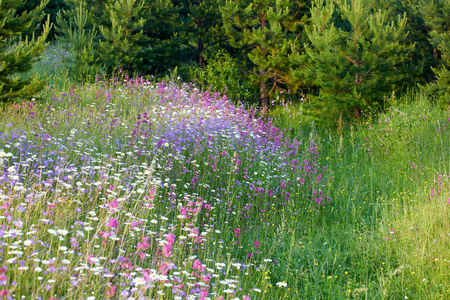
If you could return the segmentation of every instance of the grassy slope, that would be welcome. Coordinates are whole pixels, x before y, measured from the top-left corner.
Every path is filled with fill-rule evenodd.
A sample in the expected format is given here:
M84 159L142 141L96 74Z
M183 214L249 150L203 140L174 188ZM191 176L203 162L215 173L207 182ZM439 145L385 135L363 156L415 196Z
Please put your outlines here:
M271 208L260 215L269 226L260 231L245 231L242 238L251 242L243 249L229 246L234 256L244 258L254 240L264 239L260 250L268 257L277 259L277 263L268 265L264 273L243 282L243 286L249 286L252 281L258 282L259 287L267 289L266 299L278 299L283 296L304 299L407 299L444 299L449 297L449 267L450 251L449 246L448 189L450 132L447 113L434 108L427 100L412 95L405 104L399 105L373 120L369 119L366 123L346 128L341 135L333 131L313 128L308 124L298 127L296 118L279 118L276 124L297 129L296 138L306 145L312 140L319 145L318 165L327 165L334 173L334 182L325 188L332 201L320 208L302 201L283 207ZM240 218L224 225L225 219L221 217L217 225L222 231L239 226ZM288 281L288 288L283 292L274 288L275 282ZM231 245L235 239L232 229L224 238L224 243ZM229 199L233 199L239 193L237 189ZM126 104L122 103L121 109L127 109ZM68 129L64 129L61 133L68 134ZM67 117L60 115L61 122ZM263 167L255 173L265 171ZM206 192L203 196L208 197L210 193ZM2 117L6 124L7 117ZM255 299L261 298L256 294Z
M326 212L314 218L316 224L309 232L311 247L316 250L315 258L322 270L335 261L326 251L337 253L337 261L345 271L340 273L331 285L327 286L319 271L313 272L315 264L308 265L310 277L303 282L310 284L314 282L317 288L306 297L313 297L321 290L321 294L330 299L339 294L338 298L397 299L444 299L449 296L449 266L450 252L448 248L450 235L448 211L449 140L450 136L448 113L436 108L420 95L413 95L400 101L386 112L361 124L345 128L341 135L320 129L316 138L319 143L322 162L328 164L334 172L335 180L332 194L333 202ZM301 119L277 115L279 123L290 128ZM307 135L308 125L297 128L296 137Z

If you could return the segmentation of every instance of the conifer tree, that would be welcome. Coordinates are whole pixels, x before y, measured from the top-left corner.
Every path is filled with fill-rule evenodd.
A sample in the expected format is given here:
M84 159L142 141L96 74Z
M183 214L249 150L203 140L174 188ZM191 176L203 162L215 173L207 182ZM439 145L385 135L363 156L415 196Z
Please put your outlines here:
M433 48L429 40L428 29L422 11L423 9L418 0L394 0L389 10L392 18L395 18L396 15L406 15L407 21L406 27L405 29L408 35L405 43L409 45L415 45L411 55L412 60L408 62L420 67L415 70L417 72L410 72L410 78L408 82L411 86L417 82L421 84L429 82L433 75L432 67L436 66L436 60L433 55Z
M21 38L23 33L27 33L32 28L44 17L43 11L47 2L43 2L35 9L17 14L18 9L24 4L24 0L2 0L0 3L0 101L6 101L15 97L31 97L43 87L43 81L38 79L37 75L34 77L25 77L20 75L27 72L32 68L33 63L37 62L46 45L45 40L50 29L50 23L48 19L45 24L42 34L36 39L34 35L30 38Z
M45 15L49 15L50 19L50 24L55 24L58 12L67 8L66 4L65 4L64 0L49 0L43 11ZM33 10L41 4L41 0L28 0L24 2L24 3L18 11L18 15L19 14L24 11L29 11ZM45 23L45 18L40 22L36 23L34 28L30 28L30 32L26 34L30 36L34 33L41 34ZM54 40L55 34L55 28L53 25L47 37L47 40Z
M363 0L327 0L325 4L324 0L316 0L311 10L312 26L307 32L309 40L304 55L294 57L295 62L300 65L295 71L296 78L308 78L320 88L320 96L315 98L319 113L336 113L341 116L351 112L357 118L360 114L361 110L378 107L383 104L385 94L407 77L409 72L403 68L410 66L406 63L414 45L405 46L406 31L405 33L406 20L404 16L389 17L389 1Z
M287 58L298 41L298 32L301 32L307 6L310 1L264 0L228 0L222 9L224 27L230 38L231 43L235 48L244 49L244 52L253 66L250 71L250 80L259 86L261 106L263 114L268 111L269 101L269 95L281 85L288 83L290 64Z
M148 73L157 74L160 72L165 72L178 66L182 63L185 58L182 40L183 40L179 33L182 32L185 25L180 19L180 12L181 8L177 5L175 5L175 1L169 0L159 0L155 1L144 1L146 14L145 16L144 33L149 41L141 46L146 49L142 56L144 61L140 66L144 72Z
M96 27L91 23L92 13L87 10L86 3L78 3L78 6L69 11L60 11L57 15L57 22L56 31L60 34L56 36L57 41L69 48L69 52L73 54L73 59L72 76L79 79L84 78L87 76L94 76L100 72L100 68L97 63L98 62L97 47L95 47L94 40L97 35Z
M144 5L144 1L128 0L115 0L106 2L104 9L105 19L106 25L99 25L102 38L99 43L100 48L99 52L101 61L104 63L109 73L121 68L124 68L130 71L136 71L137 67L142 61L142 55L145 51L144 45L149 39L144 35L143 30L145 22L146 13Z
M220 48L220 45L224 43L226 39L226 35L222 31L223 24L222 20L222 16L220 12L220 8L223 4L223 1L219 0L183 0L181 4L182 9L180 12L180 16L185 26L182 33L183 34L184 44L188 47L189 52L193 53L193 57L197 62L199 67L202 68L205 66L205 54L209 52L217 53Z
M429 29L429 35L430 41L434 48L433 54L437 62L437 66L433 70L435 74L435 78L432 83L427 86L427 89L431 96L435 97L439 103L449 105L450 103L450 0L432 0L430 1L421 1L421 11L423 14Z
M58 39L71 42L72 48L77 54L75 65L88 66L97 71L103 69L110 74L120 69L124 69L130 72L147 73L164 67L169 68L177 56L176 52L178 44L171 41L175 35L176 9L169 0L148 1L144 0L66 0L66 4L72 9L60 13L57 23L58 31L63 34ZM82 41L93 41L86 44Z

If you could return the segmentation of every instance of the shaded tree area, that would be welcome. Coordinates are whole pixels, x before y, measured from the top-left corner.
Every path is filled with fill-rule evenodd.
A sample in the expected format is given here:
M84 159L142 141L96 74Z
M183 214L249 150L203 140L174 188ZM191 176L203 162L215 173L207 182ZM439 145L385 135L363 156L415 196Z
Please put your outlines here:
M279 0L267 1L254 1L236 0L234 1L227 1L222 10L225 31L230 38L231 44L235 49L239 49L246 59L251 62L249 72L249 80L259 87L260 101L263 114L269 109L269 97L280 85L285 87L291 83L290 72L291 65L287 57L298 48L302 40L302 31L307 18L308 1L283 1Z
M43 88L44 82L36 76L20 76L31 69L33 64L39 60L40 54L46 46L45 41L51 27L49 17L42 27L41 34L38 36L31 34L36 30L37 26L45 16L44 11L47 2L43 1L35 8L28 10L24 9L25 2L22 0L2 0L0 7L0 102L4 102L17 97L31 97Z
M43 11L44 15L48 15L50 19L50 24L55 24L58 12L64 9L67 9L68 7L64 0L47 0ZM18 14L27 11L31 11L39 7L42 1L38 0L27 0L22 3L18 8ZM39 22L37 22L27 31L23 33L30 36L34 33L40 35L43 31L44 26L46 19L43 19ZM55 36L56 32L54 26L52 26L47 37L47 41L51 41L55 40Z
M315 103L320 113L338 114L341 119L343 114L353 113L354 117L358 118L362 110L378 108L382 105L383 96L391 90L399 87L405 79L409 78L411 74L420 74L421 66L410 63L413 46L405 43L407 35L406 27L407 21L406 17L398 15L395 19L389 17L391 1L384 1L384 8L382 1L360 0L328 2L317 0L311 10L313 26L307 29L308 41L305 52L291 57L299 66L294 70L294 77L301 79L306 78L314 85L320 86L320 94L316 99Z
M420 11L426 24L430 43L433 48L433 56L435 63L432 67L432 70L435 75L425 89L428 91L429 95L435 97L438 103L446 105L450 103L450 0L433 0L431 1L419 1Z
M295 1L271 0L49 0L43 8L38 0L16 3L17 13L38 9L49 15L56 28L47 35L57 40L72 53L71 74L80 80L90 80L98 73L108 75L124 71L131 75L154 75L161 78L174 71L185 80L197 80L206 86L228 93L239 101L258 103L263 113L268 112L273 99L281 92L289 92L292 99L300 98L305 91L314 91L309 106L319 114L337 117L345 116L358 117L363 110L383 108L386 103L385 96L392 91L401 91L419 84L442 105L449 105L449 29L450 0L381 0L299 0ZM20 32L22 37L45 33L42 18ZM228 66L236 68L234 73Z

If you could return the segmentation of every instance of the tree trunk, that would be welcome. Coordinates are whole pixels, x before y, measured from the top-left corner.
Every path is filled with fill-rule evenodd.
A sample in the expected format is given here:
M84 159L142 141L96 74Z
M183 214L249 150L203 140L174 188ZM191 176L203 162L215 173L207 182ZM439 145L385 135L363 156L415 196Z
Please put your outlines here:
M262 113L265 114L268 112L268 96L266 90L266 81L264 78L266 74L266 71L262 70L259 71L259 76L261 77L260 82L260 91L261 105ZM260 15L260 19L261 31L265 31L264 30L267 24L267 21L263 15ZM264 58L266 58L265 49L266 48L260 47L260 49L264 54ZM264 38L266 41L266 35L264 32Z
M198 60L199 66L202 70L204 66L204 58L203 53L204 49L204 45L203 40L201 35L200 37L201 28L202 30L203 26L202 18L200 18L195 21L195 22L197 26L199 36L197 41L198 43Z
M356 119L359 119L360 113L359 109L356 107L354 107L354 115ZM355 77L355 84L357 87L360 83L360 75L358 72Z
M261 103L262 113L265 114L267 113L268 109L268 96L266 92L266 81L262 79L260 81L260 93ZM263 77L265 73L264 71L260 71L260 76Z
M198 40L198 50L199 62L199 66L202 70L204 65L203 46L203 41L201 37L199 37Z
M358 120L360 116L360 112L358 108L356 107L354 107L354 115L357 120Z

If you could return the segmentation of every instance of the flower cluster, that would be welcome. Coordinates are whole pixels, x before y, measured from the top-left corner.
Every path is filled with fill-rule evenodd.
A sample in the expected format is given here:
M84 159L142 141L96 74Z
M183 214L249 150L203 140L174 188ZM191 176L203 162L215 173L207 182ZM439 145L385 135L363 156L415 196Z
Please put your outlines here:
M11 109L26 122L0 123L0 270L0 297L35 299L137 299L165 297L176 299L245 299L256 298L269 286L259 280L265 269L277 264L268 244L258 237L270 225L274 210L305 205L321 206L330 200L324 193L331 181L329 169L317 163L318 151L314 142L304 146L301 142L287 139L281 130L242 107L235 107L225 96L202 91L191 84L178 86L171 83L155 83L139 79L130 79L123 82L99 83L78 88L72 87L69 94L55 95L48 103L28 106L24 116L21 106ZM284 288L287 283L281 280L277 285Z

